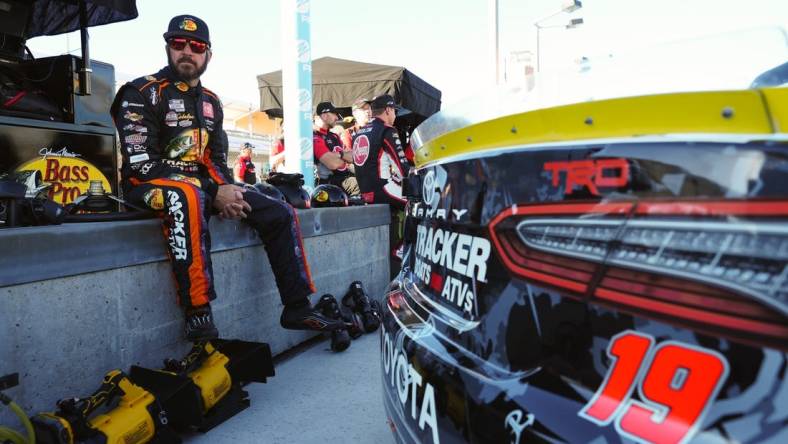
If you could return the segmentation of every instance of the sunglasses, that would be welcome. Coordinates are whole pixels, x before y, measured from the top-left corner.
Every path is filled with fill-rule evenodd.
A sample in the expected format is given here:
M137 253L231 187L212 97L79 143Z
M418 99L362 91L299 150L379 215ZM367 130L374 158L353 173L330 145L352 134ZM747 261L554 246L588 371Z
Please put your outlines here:
M188 44L192 52L196 54L200 54L205 53L208 48L208 44L200 41L186 39L184 38L172 38L167 41L169 47L174 50L179 51L184 50L187 44Z

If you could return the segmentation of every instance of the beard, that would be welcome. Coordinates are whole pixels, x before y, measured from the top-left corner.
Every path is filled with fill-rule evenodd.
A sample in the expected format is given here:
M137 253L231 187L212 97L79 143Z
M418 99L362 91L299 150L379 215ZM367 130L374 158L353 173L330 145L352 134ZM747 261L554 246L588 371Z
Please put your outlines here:
M188 82L199 79L204 72L206 71L208 63L208 57L206 56L204 63L200 67L197 62L190 58L182 55L177 61L173 60L172 55L168 53L168 64L171 70L176 73L181 80Z

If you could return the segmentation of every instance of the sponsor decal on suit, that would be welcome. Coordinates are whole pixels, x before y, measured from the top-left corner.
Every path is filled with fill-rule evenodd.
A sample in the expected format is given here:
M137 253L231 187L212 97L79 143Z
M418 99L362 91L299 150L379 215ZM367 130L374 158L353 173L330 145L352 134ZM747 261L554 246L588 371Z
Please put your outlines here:
M370 145L368 137L365 135L360 135L355 139L352 150L353 154L354 164L357 166L363 166L367 160L369 156Z
M210 102L204 101L202 107L203 105L203 113L204 117L210 118L214 118L214 111L213 106Z
M168 214L172 217L173 223L168 238L170 249L173 255L173 260L188 260L188 251L186 247L186 236L184 228L186 218L182 209L183 205L177 192L167 190L168 210Z

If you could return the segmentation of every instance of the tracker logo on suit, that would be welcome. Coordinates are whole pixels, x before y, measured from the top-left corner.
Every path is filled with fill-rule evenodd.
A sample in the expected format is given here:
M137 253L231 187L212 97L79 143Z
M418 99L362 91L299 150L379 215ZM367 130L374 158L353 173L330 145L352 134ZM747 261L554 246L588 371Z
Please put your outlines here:
M173 226L169 236L169 244L175 260L188 260L188 251L186 247L186 234L184 228L184 222L185 216L182 210L182 204L177 193L169 190L167 191L169 204L168 212L173 219Z

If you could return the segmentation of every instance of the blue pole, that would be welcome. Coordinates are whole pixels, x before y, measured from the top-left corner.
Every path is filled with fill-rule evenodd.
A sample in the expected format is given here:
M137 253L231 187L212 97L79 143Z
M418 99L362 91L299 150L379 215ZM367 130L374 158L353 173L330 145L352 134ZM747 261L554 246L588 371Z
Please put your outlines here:
M283 70L283 105L285 145L285 170L289 172L299 172L304 175L305 187L309 193L315 186L312 137L312 117L313 113L310 24L310 0L282 0L282 18L283 46L282 50Z

